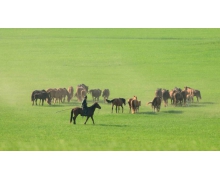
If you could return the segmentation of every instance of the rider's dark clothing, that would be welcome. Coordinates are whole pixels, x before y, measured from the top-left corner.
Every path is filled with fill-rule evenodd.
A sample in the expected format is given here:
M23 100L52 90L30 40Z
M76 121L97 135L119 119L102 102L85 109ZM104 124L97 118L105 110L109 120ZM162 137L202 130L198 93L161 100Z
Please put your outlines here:
M87 113L88 108L87 105L87 99L85 97L84 100L82 102L82 106L83 114L86 115Z

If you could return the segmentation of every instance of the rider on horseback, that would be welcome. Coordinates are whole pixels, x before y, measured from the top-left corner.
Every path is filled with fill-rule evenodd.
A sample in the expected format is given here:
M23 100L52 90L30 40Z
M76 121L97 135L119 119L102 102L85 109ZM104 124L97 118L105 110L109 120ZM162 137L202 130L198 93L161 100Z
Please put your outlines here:
M85 96L83 101L82 102L82 114L80 115L87 115L88 108L87 105L87 96Z

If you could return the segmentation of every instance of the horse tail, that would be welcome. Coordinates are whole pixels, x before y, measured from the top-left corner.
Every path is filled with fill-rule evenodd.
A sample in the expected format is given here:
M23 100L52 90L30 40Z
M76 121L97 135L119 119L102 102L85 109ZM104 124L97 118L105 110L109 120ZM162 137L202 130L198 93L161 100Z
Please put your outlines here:
M72 122L73 116L73 112L74 108L73 110L72 108L70 118L70 124Z
M32 92L31 97L31 101L34 101L34 92Z
M109 100L107 99L105 100L109 103L112 103L113 100Z

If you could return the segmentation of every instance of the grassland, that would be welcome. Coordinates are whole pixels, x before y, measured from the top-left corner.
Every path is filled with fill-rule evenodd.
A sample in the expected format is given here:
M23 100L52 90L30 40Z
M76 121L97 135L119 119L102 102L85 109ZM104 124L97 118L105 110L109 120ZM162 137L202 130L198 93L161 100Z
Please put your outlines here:
M0 115L0 150L117 150L137 150L141 151L156 150L220 150L220 133L219 90L220 84L219 80L220 74L219 70L220 64L220 29L0 29ZM75 99L69 103L58 104L50 106L46 104L42 106L32 106L30 98L31 92L36 89L42 89L64 87L75 86L82 83L88 85L90 89L98 88L102 89L109 88L111 92L110 99L117 97L131 98L135 94L142 103L139 114L129 114L127 104L123 114L111 113L111 106L100 101L101 110L96 110L94 118L96 124L92 125L91 119L84 125L85 118L78 117L75 125L69 123L70 111L55 112L81 105ZM201 90L202 102L195 103L189 107L176 107L170 106L161 108L161 112L155 114L146 103L154 98L154 91L160 87L172 90L175 86L180 87L188 86ZM92 97L88 94L88 105L92 105Z

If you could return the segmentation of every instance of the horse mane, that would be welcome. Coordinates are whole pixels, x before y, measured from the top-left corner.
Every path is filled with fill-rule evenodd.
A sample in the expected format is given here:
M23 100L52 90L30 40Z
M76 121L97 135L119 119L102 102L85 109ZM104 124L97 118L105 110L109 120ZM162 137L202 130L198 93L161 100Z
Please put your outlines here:
M89 108L93 107L97 104L99 103L97 102L95 102L94 104L87 108Z

